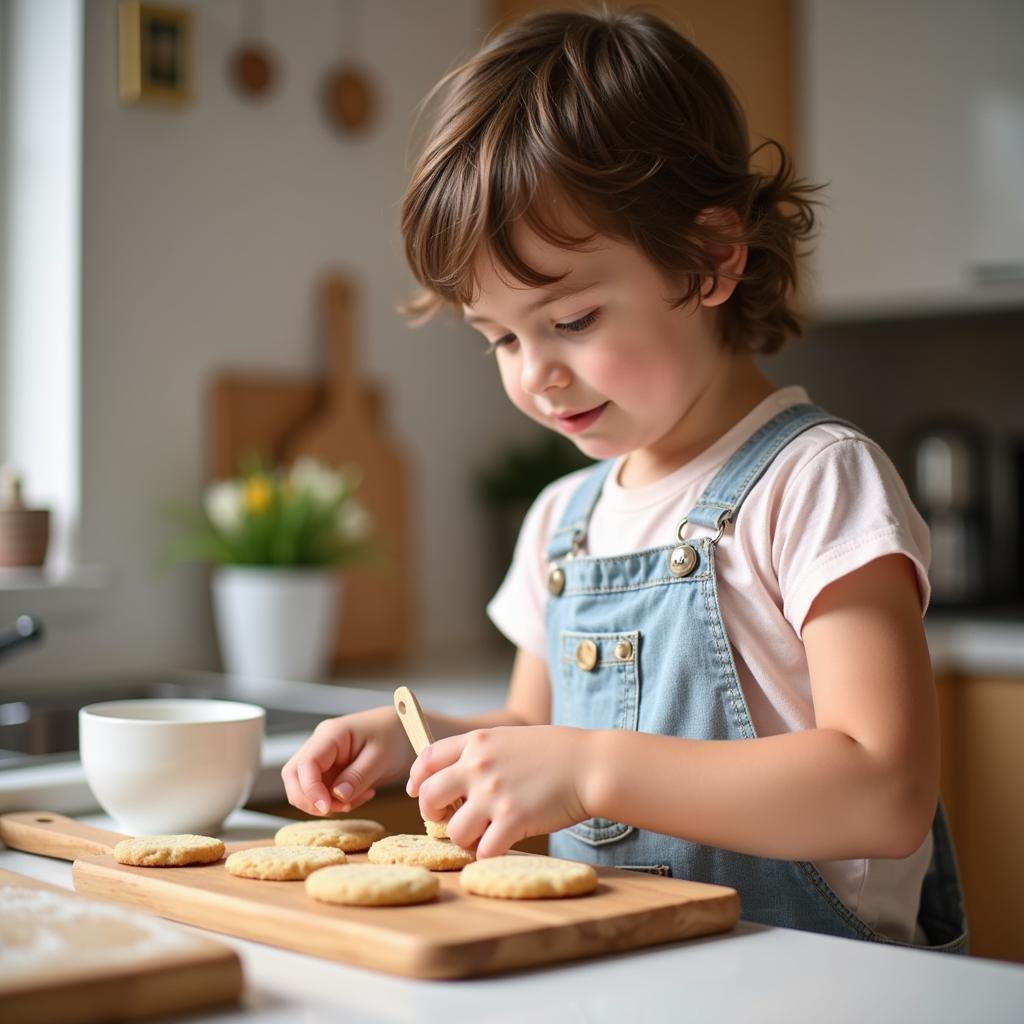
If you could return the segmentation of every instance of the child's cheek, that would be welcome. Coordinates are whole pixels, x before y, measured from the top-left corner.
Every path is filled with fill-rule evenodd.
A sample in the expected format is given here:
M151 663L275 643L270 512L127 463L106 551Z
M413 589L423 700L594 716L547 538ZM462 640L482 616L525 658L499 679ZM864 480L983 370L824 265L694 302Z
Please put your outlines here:
M523 389L521 381L521 374L516 360L512 357L499 353L497 356L502 384L506 394L515 407L527 416L540 422L546 422L536 408L534 397Z
M588 360L589 366L580 368L590 385L599 393L619 402L630 404L631 399L649 400L651 386L659 386L658 376L648 373L641 354L624 345L606 349Z

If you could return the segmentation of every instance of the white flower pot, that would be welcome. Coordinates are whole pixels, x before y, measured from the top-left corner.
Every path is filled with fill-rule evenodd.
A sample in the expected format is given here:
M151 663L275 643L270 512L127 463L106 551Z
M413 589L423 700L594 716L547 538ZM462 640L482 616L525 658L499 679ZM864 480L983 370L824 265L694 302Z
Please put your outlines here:
M341 593L340 578L335 569L249 566L222 566L214 570L212 588L217 636L225 671L233 675L296 680L322 679L329 670Z

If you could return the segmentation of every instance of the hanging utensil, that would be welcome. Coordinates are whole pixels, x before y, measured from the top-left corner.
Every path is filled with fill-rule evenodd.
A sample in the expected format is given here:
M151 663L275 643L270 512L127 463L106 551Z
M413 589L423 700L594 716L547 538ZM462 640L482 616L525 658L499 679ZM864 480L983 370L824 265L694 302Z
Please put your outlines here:
M360 65L356 56L360 46L362 10L361 3L347 2L341 5L342 17L342 56L338 64L328 76L325 91L325 100L328 115L335 125L347 134L356 134L364 131L372 121L376 108L375 92L370 78Z
M243 0L241 37L243 42L231 57L231 78L242 93L252 96L260 96L270 91L277 76L275 61L271 53L264 43L264 13L263 0Z

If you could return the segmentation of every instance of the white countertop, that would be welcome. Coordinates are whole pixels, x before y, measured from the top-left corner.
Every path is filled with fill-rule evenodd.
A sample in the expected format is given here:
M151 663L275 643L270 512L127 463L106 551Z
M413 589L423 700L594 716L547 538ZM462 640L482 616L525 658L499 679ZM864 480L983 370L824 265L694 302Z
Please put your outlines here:
M481 979L453 981L417 981L357 968L225 936L220 938L238 951L246 975L242 1004L230 1010L161 1018L168 1022L299 1022L303 1024L372 1022L453 1021L609 1022L713 1020L718 1024L755 1020L762 1024L827 1021L831 1024L900 1021L1017 1023L1024 1001L1024 966L909 950L742 923L725 935ZM0 867L71 888L71 864L0 848ZM223 834L225 840L251 838L255 829L271 834L284 820L243 811L231 817ZM86 822L111 829L113 822L101 816L88 816Z

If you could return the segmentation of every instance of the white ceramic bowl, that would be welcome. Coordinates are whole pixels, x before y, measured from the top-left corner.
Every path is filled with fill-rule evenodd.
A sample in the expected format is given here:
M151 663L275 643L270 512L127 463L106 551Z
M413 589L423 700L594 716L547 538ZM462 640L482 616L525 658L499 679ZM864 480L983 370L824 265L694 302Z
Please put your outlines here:
M96 703L83 707L79 713L79 748L85 776L99 804L128 834L216 833L226 816L245 803L259 771L265 710L254 704L206 699L151 699Z

